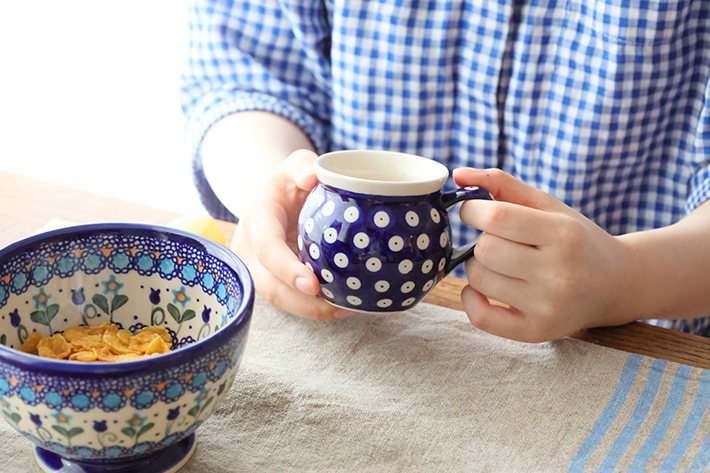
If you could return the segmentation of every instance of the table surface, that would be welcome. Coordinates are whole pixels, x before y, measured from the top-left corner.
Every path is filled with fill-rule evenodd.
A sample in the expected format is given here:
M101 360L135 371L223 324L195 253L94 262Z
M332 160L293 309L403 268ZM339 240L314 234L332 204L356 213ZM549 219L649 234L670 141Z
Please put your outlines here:
M180 214L127 202L0 171L0 247L27 236L42 228L53 218L75 223L110 222L133 222L165 225ZM622 326L584 330L574 334L573 338L628 352L641 354L701 368L710 368L710 339L640 323L633 323ZM427 297L426 302L463 311L459 295L465 281L447 276ZM225 237L227 247L236 228L235 224L219 221L219 225Z

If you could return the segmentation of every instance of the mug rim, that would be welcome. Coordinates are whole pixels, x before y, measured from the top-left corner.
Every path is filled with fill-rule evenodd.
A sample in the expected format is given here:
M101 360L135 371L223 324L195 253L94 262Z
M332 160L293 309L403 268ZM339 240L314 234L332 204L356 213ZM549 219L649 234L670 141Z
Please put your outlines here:
M323 184L355 193L388 196L427 195L441 190L449 175L448 168L439 162L418 155L394 151L376 150L342 150L325 153L319 156L314 162L314 166L317 178ZM346 174L347 170L354 174L364 169L352 167L352 160L359 156L360 160L366 159L375 164L385 163L385 167L389 166L389 170L401 172L406 162L407 168L402 180L382 179L369 178ZM412 170L413 161L418 164L416 169Z

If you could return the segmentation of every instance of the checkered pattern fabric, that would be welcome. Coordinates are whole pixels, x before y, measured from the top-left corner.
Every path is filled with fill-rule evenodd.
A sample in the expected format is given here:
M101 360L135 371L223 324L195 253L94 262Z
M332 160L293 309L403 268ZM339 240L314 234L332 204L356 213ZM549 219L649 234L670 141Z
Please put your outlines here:
M448 166L499 167L576 208L611 233L618 234L666 226L682 218L710 196L710 93L710 3L699 0L410 0L402 3L385 0L194 0L190 10L190 54L182 85L182 103L188 120L187 133L194 146L196 172L208 206L221 219L232 216L219 203L201 174L198 145L207 129L222 116L242 110L264 110L282 115L304 128L320 152L336 149L389 149L419 154L440 161ZM453 215L452 224L457 245L474 238L475 232ZM708 321L698 320L696 325L673 322L675 327L695 332L707 329Z

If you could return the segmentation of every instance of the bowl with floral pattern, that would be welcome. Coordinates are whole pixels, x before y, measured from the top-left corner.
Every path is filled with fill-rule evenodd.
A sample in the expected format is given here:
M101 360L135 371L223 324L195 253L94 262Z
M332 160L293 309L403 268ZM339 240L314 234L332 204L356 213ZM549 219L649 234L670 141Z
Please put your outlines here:
M175 472L187 462L195 446L195 432L228 393L238 370L249 327L254 300L254 287L247 269L235 255L221 245L191 233L164 227L134 224L112 223L76 226L35 235L0 249L0 411L5 420L35 445L36 462L46 472ZM164 327L173 345L168 353L130 361L89 362L47 358L17 350L36 331L48 337L75 326L100 324L108 321L134 334L147 325Z

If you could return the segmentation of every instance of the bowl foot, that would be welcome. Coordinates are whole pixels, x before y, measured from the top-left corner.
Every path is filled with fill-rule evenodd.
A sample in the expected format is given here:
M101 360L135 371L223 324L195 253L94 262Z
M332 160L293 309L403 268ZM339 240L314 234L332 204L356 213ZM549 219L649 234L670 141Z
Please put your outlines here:
M191 457L195 449L195 434L193 433L182 440L150 455L133 460L104 463L90 462L64 458L53 452L37 447L35 451L35 459L41 470L47 473L175 473L185 465Z

